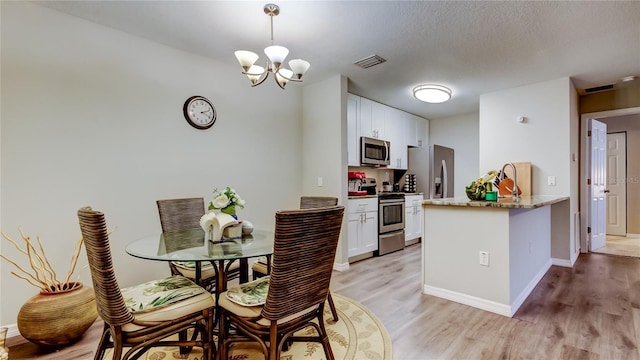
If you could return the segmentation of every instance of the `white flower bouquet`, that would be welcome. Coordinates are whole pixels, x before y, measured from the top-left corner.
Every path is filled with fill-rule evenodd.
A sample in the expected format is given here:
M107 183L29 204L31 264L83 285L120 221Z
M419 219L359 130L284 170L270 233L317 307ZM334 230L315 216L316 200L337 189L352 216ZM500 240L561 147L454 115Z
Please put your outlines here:
M227 187L222 191L215 189L213 193L213 200L209 202L208 210L218 210L222 212L236 217L236 208L244 208L245 202L233 188Z

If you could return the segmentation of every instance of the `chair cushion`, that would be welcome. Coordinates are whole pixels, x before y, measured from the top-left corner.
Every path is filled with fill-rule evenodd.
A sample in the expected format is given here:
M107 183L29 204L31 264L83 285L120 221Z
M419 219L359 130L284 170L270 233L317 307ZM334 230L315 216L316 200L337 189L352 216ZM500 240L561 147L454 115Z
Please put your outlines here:
M190 280L180 276L172 276L167 278L152 281L132 287L126 288L122 290L126 305L131 309L130 305L143 308L143 310L132 312L137 321L155 322L159 323L168 321L200 311L215 306L215 297L210 293ZM145 328L142 326L130 323L123 326L123 331L131 332ZM158 299L158 301L149 300L150 298ZM162 297L167 301L159 301ZM162 288L166 290L157 291Z
M127 308L134 313L140 313L155 310L206 292L203 288L185 277L177 275L155 280L127 288L121 289Z
M171 263L173 263L176 269L181 275L190 279L195 279L196 266L194 261L175 261ZM213 266L210 262L202 262L201 269L201 279L207 279L211 278L215 276L215 272ZM239 261L235 261L230 265L229 271L231 271L239 269Z
M243 305L235 301L229 299L228 293L235 291L244 286L250 288L254 285L262 284L269 281L269 276L252 281L229 289L229 290L222 293L219 298L219 306L230 312L242 317L256 317L261 315L262 305L255 306ZM278 324L285 323L311 311L314 311L319 306L315 305L300 312L278 320ZM256 323L263 326L270 326L270 321L266 319L260 318ZM260 295L266 298L267 292L261 293Z
M240 305L228 299L225 291L220 295L219 302L219 306L236 315L242 317L256 317L261 316L262 306L246 306ZM278 320L277 323L281 324L285 323L311 311L315 311L319 306L315 305L297 313ZM266 327L270 326L270 320L261 318L255 323Z
M258 262L254 262L251 267L253 272L266 275L268 272L266 263Z

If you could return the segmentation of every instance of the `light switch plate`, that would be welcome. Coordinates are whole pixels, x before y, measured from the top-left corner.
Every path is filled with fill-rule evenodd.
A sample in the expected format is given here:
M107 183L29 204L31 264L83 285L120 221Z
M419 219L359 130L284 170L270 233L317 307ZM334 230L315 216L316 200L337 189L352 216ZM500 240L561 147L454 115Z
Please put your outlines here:
M548 176L548 185L551 186L556 186L556 177L554 176Z

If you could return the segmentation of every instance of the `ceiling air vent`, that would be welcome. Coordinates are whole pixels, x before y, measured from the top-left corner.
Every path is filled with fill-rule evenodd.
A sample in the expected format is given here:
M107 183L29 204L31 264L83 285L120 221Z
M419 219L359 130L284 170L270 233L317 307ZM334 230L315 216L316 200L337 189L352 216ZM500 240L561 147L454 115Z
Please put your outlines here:
M614 85L616 84L607 84L609 85L604 85L585 89L585 93L588 94L596 92L607 91L605 90L610 90L614 89Z
M371 67L382 63L387 61L385 59L377 55L372 55L370 56L362 59L355 62L353 63L356 65L366 69Z

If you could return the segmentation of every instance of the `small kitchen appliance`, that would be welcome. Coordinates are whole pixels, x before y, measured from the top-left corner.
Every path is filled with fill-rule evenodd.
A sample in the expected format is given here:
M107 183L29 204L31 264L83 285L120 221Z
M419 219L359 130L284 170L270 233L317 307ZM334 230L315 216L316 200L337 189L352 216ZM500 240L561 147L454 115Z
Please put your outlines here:
M366 166L386 166L390 164L390 142L384 140L365 137L361 137L361 165Z
M361 190L362 190L366 191L366 195L376 195L377 193L377 188L376 179L374 178L364 178L363 180L362 178Z
M367 191L362 188L363 181L366 177L365 172L361 171L348 171L348 196L358 196L367 195Z

